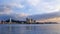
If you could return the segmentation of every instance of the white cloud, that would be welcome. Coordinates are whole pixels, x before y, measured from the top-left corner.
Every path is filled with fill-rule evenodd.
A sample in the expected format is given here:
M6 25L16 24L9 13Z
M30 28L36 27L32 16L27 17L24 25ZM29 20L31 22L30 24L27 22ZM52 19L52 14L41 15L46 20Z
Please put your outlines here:
M28 0L28 2L30 5L34 5L31 7L34 7L30 9L32 10L28 10L32 12L33 10L33 12L42 13L47 13L56 12L60 11L60 0Z
M54 1L53 3L49 3L45 4L45 2L42 7L44 11L48 13L52 12L56 12L60 11L60 4L57 4L57 2L55 3Z
M8 4L11 5L13 7L21 8L25 8L23 7L25 6L19 3L11 3L13 4Z
M27 2L33 6L35 6L39 4L40 2L40 0L27 0Z

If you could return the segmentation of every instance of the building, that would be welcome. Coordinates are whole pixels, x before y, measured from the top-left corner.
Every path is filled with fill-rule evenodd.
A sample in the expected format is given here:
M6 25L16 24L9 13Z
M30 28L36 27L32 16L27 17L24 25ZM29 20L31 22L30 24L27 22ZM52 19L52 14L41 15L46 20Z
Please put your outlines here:
M37 21L30 18L26 18L26 22L30 24L31 24L36 22Z

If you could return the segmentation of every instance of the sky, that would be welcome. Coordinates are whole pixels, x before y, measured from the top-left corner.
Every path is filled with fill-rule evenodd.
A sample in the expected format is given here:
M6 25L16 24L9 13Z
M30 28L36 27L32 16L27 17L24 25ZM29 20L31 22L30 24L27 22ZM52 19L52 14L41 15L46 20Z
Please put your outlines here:
M46 13L59 12L60 10L60 0L0 0L0 14L19 14L19 16L26 16L31 15L42 14Z

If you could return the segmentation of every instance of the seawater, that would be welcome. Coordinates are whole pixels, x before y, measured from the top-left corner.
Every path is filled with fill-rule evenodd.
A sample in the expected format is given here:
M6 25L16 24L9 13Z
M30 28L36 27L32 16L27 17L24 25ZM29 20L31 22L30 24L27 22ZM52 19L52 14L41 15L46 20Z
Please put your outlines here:
M60 34L60 24L0 24L0 34Z

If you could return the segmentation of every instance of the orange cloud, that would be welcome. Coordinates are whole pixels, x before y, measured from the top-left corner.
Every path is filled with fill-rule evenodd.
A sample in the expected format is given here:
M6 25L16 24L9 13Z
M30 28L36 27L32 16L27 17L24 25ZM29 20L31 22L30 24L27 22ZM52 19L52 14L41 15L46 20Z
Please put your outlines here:
M47 19L37 20L37 22L58 22L59 24L60 20L60 17L54 17L56 18L51 18Z
M21 13L20 16L22 17L26 16L25 17L29 15L27 14Z

